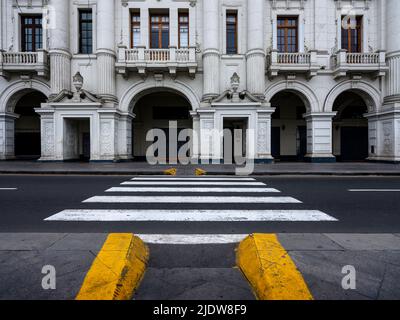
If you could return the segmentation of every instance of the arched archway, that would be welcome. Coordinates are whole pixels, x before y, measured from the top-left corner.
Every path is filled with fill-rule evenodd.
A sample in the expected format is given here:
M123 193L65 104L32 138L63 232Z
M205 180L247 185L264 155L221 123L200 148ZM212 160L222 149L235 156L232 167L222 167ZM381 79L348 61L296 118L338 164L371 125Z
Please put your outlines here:
M368 158L369 150L369 142L368 121L364 115L368 113L369 108L362 96L355 92L349 90L341 93L335 100L333 106L333 111L337 113L333 120L333 152L338 161L363 161Z
M308 101L305 103L304 99L301 95L290 90L284 90L275 94L270 101L272 106L276 109L272 115L271 138L271 152L274 159L280 161L302 161L307 153L307 124L304 117L310 105Z
M178 81L174 81L169 79L166 79L160 83L156 81L142 81L135 84L128 88L125 93L122 97L120 101L120 110L125 113L129 113L132 112L135 105L139 99L147 94L152 93L169 91L177 94L184 97L189 103L191 107L191 110L197 110L200 105L200 100L192 88L186 84Z
M15 131L14 135L15 139L15 157L18 159L39 159L41 155L41 131L40 116L35 111L36 108L40 108L41 104L47 101L47 97L39 91L28 91L15 103L14 112L18 117L15 121Z
M168 153L173 141L175 142L178 150L184 142L177 142L178 137L174 135L179 133L185 129L192 129L192 121L190 115L192 108L191 104L185 96L175 91L168 88L154 88L142 91L134 98L130 104L129 110L132 110L135 115L132 128L132 133L133 156L135 160L144 160L148 147L156 141L146 141L147 134L150 130L157 129L164 132L166 140L166 159L172 160L175 157ZM173 130L177 129L173 134Z
M283 91L292 93L296 95L300 99L301 99L308 113L315 112L319 112L320 104L318 99L312 89L305 84L301 82L297 81L290 81L290 85L288 81L281 81L272 85L267 89L265 93L266 101L271 102L272 98L278 94Z
M25 81L15 81L7 87L0 95L0 119L3 129L0 133L0 137L2 142L0 146L0 159L4 160L17 158L28 159L39 159L41 151L40 117L35 111L36 108L40 108L42 103L46 102L50 91L49 87L45 84L37 80Z
M325 112L333 112L334 104L336 100L342 93L347 92L352 92L360 96L364 101L368 109L368 112L378 112L382 101L380 91L373 86L366 82L362 81L352 82L354 81L345 81L335 86L329 93L326 98L324 103L323 110Z

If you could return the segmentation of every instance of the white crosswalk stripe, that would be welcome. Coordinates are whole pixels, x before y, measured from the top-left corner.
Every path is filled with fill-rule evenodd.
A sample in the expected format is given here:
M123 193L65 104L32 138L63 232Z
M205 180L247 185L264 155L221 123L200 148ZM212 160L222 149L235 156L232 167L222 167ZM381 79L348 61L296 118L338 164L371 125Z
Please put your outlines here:
M208 196L194 196L190 197L180 196L178 197L162 196L96 196L91 198L84 201L84 203L178 203L207 203L205 204L214 203L301 203L300 201L290 197L240 197Z
M280 193L280 191L276 189L272 188L234 188L230 187L220 188L194 188L166 187L149 188L143 187L114 187L105 191L108 192L112 192L139 193L192 193Z
M219 177L212 178L202 177L198 178L160 177L138 177L122 183L119 187L112 187L104 191L107 195L97 195L83 201L84 208L64 210L46 219L46 221L125 222L250 222L336 222L335 218L323 212L316 210L298 210L292 206L303 204L300 200L287 196L277 196L281 191L274 188L267 188L265 183L259 182L252 178L241 178ZM226 243L237 239L226 235L198 236L196 241L187 236L173 236L167 237L154 235L148 237L149 242L160 243L175 243L195 241L207 243ZM246 210L240 210L233 205L247 205ZM205 209L192 208L188 205L202 205ZM224 204L223 209L214 209L217 204ZM89 205L96 205L96 208L88 208ZM148 207L157 205L160 209ZM257 205L254 209L248 206ZM207 197L204 193L212 194ZM174 193L174 195L165 195L169 193ZM182 209L181 204L186 204Z
M253 178L202 178L204 177L196 178L157 178L151 177L153 178L133 178L132 181L222 181L220 180L227 181L244 181L242 182L249 181L255 181L255 179Z
M122 185L148 186L149 185L178 186L215 186L265 186L265 184L260 182L235 182L231 181L227 182L213 181L214 182L196 181L181 181L183 182L175 181L156 181L158 182L152 181L131 181L127 182L123 182Z
M66 210L45 220L50 221L149 221L188 222L234 222L257 221L296 221L300 222L321 221L335 221L337 220L319 211L311 210Z

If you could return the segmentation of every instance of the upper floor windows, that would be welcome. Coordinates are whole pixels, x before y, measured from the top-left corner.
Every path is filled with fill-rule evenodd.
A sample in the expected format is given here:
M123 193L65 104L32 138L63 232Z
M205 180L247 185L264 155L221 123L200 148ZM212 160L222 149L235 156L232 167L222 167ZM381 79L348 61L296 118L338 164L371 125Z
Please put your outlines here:
M42 19L42 15L22 15L21 18L21 50L25 52L34 52L43 47L43 38Z
M226 53L229 54L237 54L238 52L238 15L237 11L228 11L226 15Z
M169 28L169 14L150 14L150 30L151 28L150 37L150 48L169 48L169 35L170 37Z
M189 16L188 12L179 12L179 27L178 25L179 33L179 47L181 48L190 46L189 45Z
M277 41L278 51L284 53L293 53L298 52L298 17L277 17Z
M342 49L346 49L350 53L355 53L362 52L362 20L363 22L362 16L352 17L346 18L344 15L342 18L342 24L341 39Z
M140 12L131 12L131 48L136 47L140 45L141 38L140 37L140 30L141 26L140 17Z
M80 9L79 12L79 53L84 54L91 54L93 51L93 15L91 9Z

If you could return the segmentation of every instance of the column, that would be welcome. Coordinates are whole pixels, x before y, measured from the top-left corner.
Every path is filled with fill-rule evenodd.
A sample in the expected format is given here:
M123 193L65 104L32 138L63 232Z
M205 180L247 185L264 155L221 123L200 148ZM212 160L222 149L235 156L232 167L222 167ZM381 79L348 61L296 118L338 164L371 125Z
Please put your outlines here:
M133 148L132 144L133 134L133 120L136 116L133 114L122 114L119 119L118 132L118 142L117 140L118 148L118 158L125 161L133 159Z
M264 22L265 16L264 14L265 0L248 0L248 6L247 10L248 16L248 33L247 37L248 43L248 48L246 56L247 58L247 90L254 95L263 98L265 89L265 70L266 58L265 51Z
M70 29L70 1L49 0L49 5L52 8L50 17L54 22L50 31L50 48L49 52L50 58L50 78L51 94L50 99L58 94L62 91L70 91L71 87L71 64L70 43L69 39L70 35L69 31Z
M383 107L377 105L377 110L367 115L369 123L370 144L370 148L372 147L371 143L375 143L374 150L370 150L370 155L369 159L374 161L395 162L400 162L400 79L399 75L400 65L400 39L398 35L400 32L400 20L397 15L400 11L400 1L396 0L387 0L382 3L381 11L385 14L382 15L384 20L386 33L386 60L389 70L385 78L386 82L386 89Z
M386 82L387 89L386 96L396 96L396 101L400 101L400 79L399 75L400 65L400 39L399 35L400 31L400 20L398 16L400 9L400 1L396 0L386 0L386 34L387 56L387 60L389 67L389 72L387 76L387 84Z
M305 117L307 124L307 152L306 159L311 162L335 162L336 160L332 152L332 120L336 113L336 112L329 113L323 112L325 113L308 113Z
M257 148L256 153L256 157L255 161L259 163L269 163L273 162L273 158L271 154L272 149L271 148L271 128L272 122L271 117L275 110L274 108L269 108L267 109L262 109L257 112L258 114L257 127L256 131L257 135L257 140L256 144Z
M1 113L0 116L0 160L10 160L15 158L14 149L15 151L14 142L14 137L15 121L19 116L15 114L11 113Z
M117 102L115 83L116 79L115 70L115 62L116 58L115 47L115 6L114 1L106 0L98 0L97 5L97 32L98 38L97 47L97 77L98 81L97 86L97 94L108 102Z
M203 43L204 47L203 54L203 69L204 87L203 100L207 100L219 96L220 86L220 47L219 34L220 30L219 25L220 18L219 11L219 0L203 0L203 32L204 36Z
M55 139L55 121L54 116L55 112L54 108L48 107L43 107L34 110L40 115L41 127L41 157L38 161L51 161L56 160Z
M200 117L196 111L193 111L190 113L193 121L193 125L192 150L192 161L193 163L197 163L200 157Z

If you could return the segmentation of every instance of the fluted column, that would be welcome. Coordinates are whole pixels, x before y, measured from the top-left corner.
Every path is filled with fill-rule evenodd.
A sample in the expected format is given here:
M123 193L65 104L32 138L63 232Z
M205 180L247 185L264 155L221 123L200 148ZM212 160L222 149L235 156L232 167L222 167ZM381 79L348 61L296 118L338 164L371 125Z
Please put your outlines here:
M264 9L265 1L261 0L248 0L248 28L247 41L248 39L247 62L247 90L256 96L263 97L265 89L265 59L266 59L264 47L265 40L264 33Z
M203 29L204 37L203 41L204 45L203 60L204 91L203 100L207 100L219 95L220 72L219 68L220 60L219 26L220 25L219 6L219 0L203 0Z
M113 102L117 100L115 96L115 61L116 57L115 50L115 29L114 25L115 21L115 6L114 1L106 0L98 0L97 5L97 31L98 37L97 48L97 77L98 81L97 86L97 94L105 100Z
M386 84L387 88L386 92L386 96L393 98L400 102L400 78L399 74L400 66L400 39L399 35L400 31L400 21L399 17L400 9L400 1L396 0L386 0L386 34L387 56L387 60L389 67L389 72L387 76L387 82Z
M49 52L50 56L50 76L51 96L54 96L60 93L61 91L70 90L71 78L71 60L69 34L70 25L69 5L70 1L58 0L50 0L49 4L51 7L51 17L53 26L50 30L50 48Z

